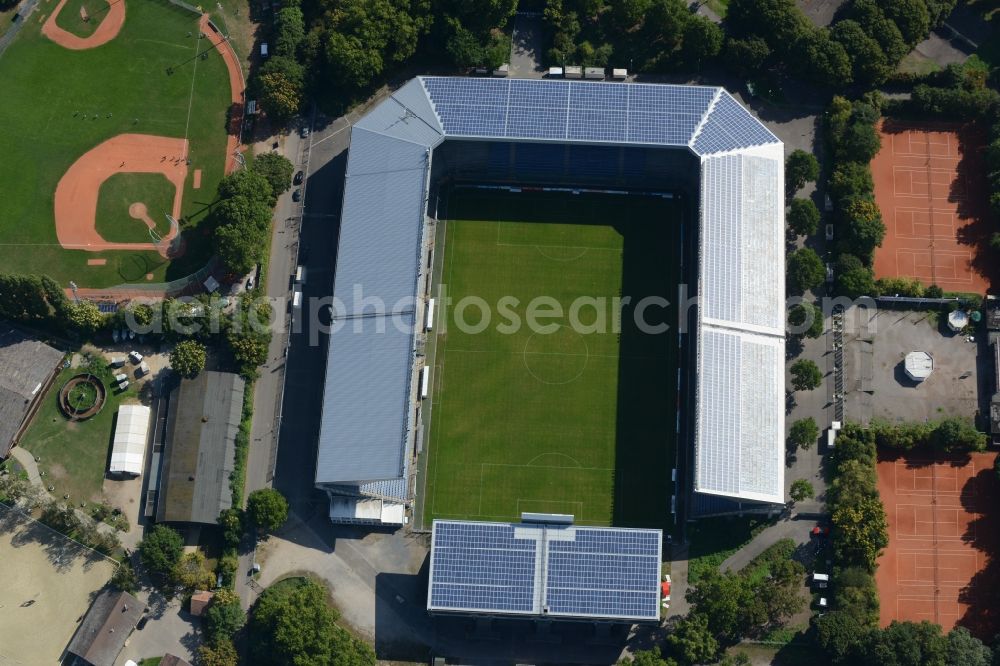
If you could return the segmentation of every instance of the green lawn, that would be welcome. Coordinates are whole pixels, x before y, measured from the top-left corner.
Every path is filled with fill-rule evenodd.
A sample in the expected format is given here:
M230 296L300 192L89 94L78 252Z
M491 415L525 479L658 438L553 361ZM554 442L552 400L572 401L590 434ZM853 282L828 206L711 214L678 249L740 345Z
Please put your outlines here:
M129 213L129 206L133 203L140 202L146 205L148 217L155 223L155 231L162 236L170 230L165 215L172 212L175 187L163 174L139 173L121 173L113 175L102 184L99 195L97 213L97 230L105 240L115 242L147 243L152 241L147 224L143 221L132 217Z
M708 571L717 570L721 564L738 550L752 540L754 536L774 521L763 517L750 516L748 517L721 517L700 519L691 527L689 541L688 582L693 585Z
M522 511L570 513L582 524L666 527L669 519L670 470L673 465L677 345L673 327L661 335L640 334L627 307L619 321L613 298L674 295L678 278L677 243L680 208L668 199L529 193L511 194L458 191L449 200L442 283L454 305L442 315L447 327L440 327L433 372L434 394L424 506L426 524L433 518L516 520ZM563 316L537 321L553 330L528 326L529 302L542 295L562 309ZM492 312L490 325L480 332L458 324L480 322L480 309L462 306L466 297L482 298ZM646 319L674 322L674 311L651 307ZM595 299L575 313L570 306L580 298ZM509 325L516 315L522 326Z
M81 37L87 37L94 33L108 11L109 5L106 0L68 0L56 18L56 24L64 30ZM88 16L88 20L84 21L81 14L81 7L85 10Z
M202 267L211 253L209 238L198 225L203 222L224 169L229 85L225 65L205 39L198 39L197 16L164 2L151 0L129 4L123 31L108 44L91 50L71 51L54 44L40 34L40 23L33 17L0 60L0 88L3 92L0 108L0 124L4 129L4 160L0 161L0 240L0 264L4 271L46 273L65 284L71 279L81 286L98 288L141 279L149 271L157 280L180 278ZM190 139L191 158L182 211L189 220L186 255L168 263L155 252L106 252L66 251L57 244L53 215L53 196L58 181L77 157L114 135L135 132ZM202 189L192 189L193 169L202 169ZM87 266L87 259L106 258L105 266ZM204 50L209 55L203 60L196 55Z
M41 459L38 466L45 474L43 480L46 486L54 485L53 496L60 498L67 494L75 505L82 501L97 502L101 500L102 486L113 436L113 421L119 405L124 401L133 402L137 399L134 386L121 393L114 392L111 372L100 372L109 396L101 412L88 420L74 423L67 420L59 409L57 401L59 390L68 379L77 374L88 371L86 367L64 369L42 400L42 404L19 445Z

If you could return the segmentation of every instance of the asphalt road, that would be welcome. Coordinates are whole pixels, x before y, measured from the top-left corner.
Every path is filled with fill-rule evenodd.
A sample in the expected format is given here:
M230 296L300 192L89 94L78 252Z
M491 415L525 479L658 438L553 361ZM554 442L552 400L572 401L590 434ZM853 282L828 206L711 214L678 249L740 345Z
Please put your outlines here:
M267 281L267 295L287 325L272 336L267 363L261 368L255 389L253 426L247 468L246 493L273 485L285 495L297 515L307 519L325 507L325 500L313 489L314 469L326 356L326 336L316 332L314 316L320 298L331 295L347 145L350 137L348 120L340 119L329 124L320 120L307 140L289 136L284 143L283 151L306 175L303 205L292 201L291 191L280 198L276 208ZM256 598L248 575L255 560L252 547L241 552L238 589L245 608ZM290 297L294 272L298 264L306 267L306 282L301 287L303 298L301 308L292 312ZM308 170L303 160L309 155Z

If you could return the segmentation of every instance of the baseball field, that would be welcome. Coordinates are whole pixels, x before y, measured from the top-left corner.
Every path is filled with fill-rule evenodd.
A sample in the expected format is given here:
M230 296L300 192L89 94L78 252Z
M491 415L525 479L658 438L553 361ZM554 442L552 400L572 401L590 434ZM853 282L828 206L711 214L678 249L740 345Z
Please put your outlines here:
M677 344L675 326L660 334L644 332L636 325L633 306L646 296L672 297L677 287L680 208L670 200L653 197L457 191L450 196L441 282L452 304L442 316L432 374L434 388L424 506L425 525L433 518L517 520L522 512L574 513L579 524L667 527L676 416ZM650 323L674 322L674 308L653 305L643 318ZM632 297L619 318L615 298ZM533 307L536 313L562 311L529 323Z
M81 287L100 288L124 283L157 282L183 277L201 268L212 254L205 218L227 163L227 123L232 98L231 77L220 51L220 36L205 29L198 15L160 0L43 0L9 49L0 58L0 90L4 91L0 114L5 149L0 169L5 194L0 200L0 263L7 272L45 273L66 285L71 279ZM182 237L170 244L173 233Z

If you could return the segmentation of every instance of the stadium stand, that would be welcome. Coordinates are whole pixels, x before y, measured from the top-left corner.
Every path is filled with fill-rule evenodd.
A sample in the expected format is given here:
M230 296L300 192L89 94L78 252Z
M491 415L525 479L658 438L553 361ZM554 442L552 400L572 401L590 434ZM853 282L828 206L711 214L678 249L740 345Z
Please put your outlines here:
M576 81L422 77L412 80L374 108L352 128L334 286L340 308L334 313L335 331L330 337L316 482L331 497L331 519L340 522L399 524L405 521L403 507L411 498L407 479L422 424L415 390L422 360L418 352L423 334L412 323L422 321L429 279L425 242L428 232L427 204L435 187L462 180L530 185L585 185L682 190L700 198L697 279L699 302L694 338L685 347L696 352L692 491L741 503L771 505L784 503L784 328L783 324L784 262L783 144L722 88ZM408 331L399 331L398 321L410 322Z

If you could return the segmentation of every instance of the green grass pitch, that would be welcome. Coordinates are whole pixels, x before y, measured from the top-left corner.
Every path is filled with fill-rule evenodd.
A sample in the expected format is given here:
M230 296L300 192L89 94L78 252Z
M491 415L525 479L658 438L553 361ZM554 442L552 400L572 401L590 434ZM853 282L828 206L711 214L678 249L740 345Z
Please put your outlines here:
M87 37L95 32L103 17L107 13L109 5L105 0L68 0L56 19L56 24L65 30L80 37ZM88 20L83 20L81 10L82 9L88 14Z
M572 513L580 524L668 527L676 418L677 342L674 307L650 307L646 321L671 324L667 333L645 335L634 325L633 308L626 306L618 317L614 298L657 296L673 301L679 277L679 230L683 208L674 201L653 197L494 192L458 190L449 197L441 282L453 304L440 315L433 364L433 400L424 504L424 524L435 518L518 520L522 511ZM526 322L530 302L539 296L552 298L564 316L538 320L538 324L555 324L550 332L532 331ZM480 305L462 306L467 297L483 298L492 314L485 328ZM569 315L574 302L582 305L574 318ZM510 325L514 315L521 319L521 327Z
M105 287L127 282L144 281L147 272L157 280L180 278L201 268L211 255L210 239L201 227L224 170L226 154L226 117L230 102L229 82L225 65L206 39L198 39L197 15L157 0L129 1L123 30L111 42L94 49L74 51L58 46L41 34L41 15L55 6L55 0L36 12L0 60L0 124L3 128L4 153L0 165L3 195L0 199L0 269L6 272L45 273L65 284L71 280L84 287ZM75 160L101 142L122 132L189 138L191 161L183 199L182 215L188 218L186 254L170 263L155 252L91 252L63 249L56 240L52 202L58 181ZM201 189L194 190L192 184L194 169L202 169ZM87 266L87 259L106 258L105 266ZM64 10L79 14L79 4L70 2ZM205 60L196 55L208 50Z
M161 237L169 232L169 223L165 216L172 211L174 196L174 185L161 174L143 173L121 173L113 175L103 183L99 192L96 229L101 236L110 242L149 243L152 239L147 224L142 220L134 218L128 213L131 203L140 202L146 205L148 215L155 224L155 230Z

